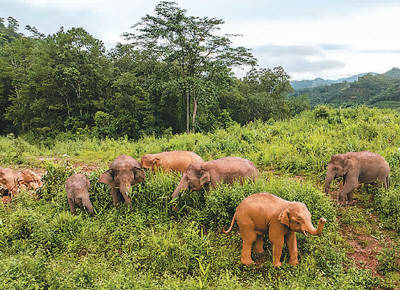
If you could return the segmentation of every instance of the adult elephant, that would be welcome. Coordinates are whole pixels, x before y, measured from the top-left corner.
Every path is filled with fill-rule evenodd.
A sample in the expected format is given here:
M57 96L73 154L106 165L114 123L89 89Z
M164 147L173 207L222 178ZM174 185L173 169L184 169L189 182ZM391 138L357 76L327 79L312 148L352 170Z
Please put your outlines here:
M257 193L246 198L239 204L234 215L229 229L223 232L227 234L231 231L235 222L238 224L243 243L241 257L241 263L247 265L254 263L251 257L251 252L253 244L256 253L264 253L263 242L264 235L268 230L268 237L272 244L273 261L273 265L277 267L281 266L281 254L284 243L286 240L290 256L289 263L295 266L298 264L298 259L297 242L295 232L302 232L306 237L308 233L312 235L320 235L326 222L325 218L320 218L317 229L314 228L311 221L311 215L304 203L287 201L269 193Z
M183 173L188 167L191 163L196 162L204 162L202 158L195 153L190 151L171 151L167 152L163 152L154 154L146 154L142 156L141 160L141 164L142 168L149 169L155 169L160 168L167 172L171 171L171 170Z
M109 184L111 188L111 194L114 206L117 206L122 195L123 201L124 199L126 205L131 206L131 199L129 196L129 191L131 186L137 183L143 182L145 179L145 173L141 167L139 162L130 156L125 155L121 155L114 159L110 166L110 169L106 171L100 175L99 182Z
M353 190L361 183L372 183L377 181L384 184L386 190L389 186L389 176L390 168L388 164L382 156L376 153L365 151L360 152L350 152L342 154L333 155L328 165L325 181L325 193L329 192L330 183L337 177L343 177L343 187L338 194L338 200L341 204L345 202L352 203L353 201Z
M177 187L173 193L171 198L176 198L181 191L188 189L196 191L200 190L204 185L210 183L213 189L216 187L217 183L231 183L236 180L242 182L247 178L254 180L258 175L258 171L254 164L249 160L238 157L227 157L205 162L197 162L190 164L184 173Z

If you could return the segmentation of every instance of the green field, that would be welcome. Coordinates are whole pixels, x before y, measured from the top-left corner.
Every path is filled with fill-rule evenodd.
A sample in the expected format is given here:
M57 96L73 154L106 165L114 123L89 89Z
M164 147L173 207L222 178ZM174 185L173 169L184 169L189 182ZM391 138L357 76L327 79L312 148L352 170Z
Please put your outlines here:
M83 136L60 135L50 144L30 144L21 137L8 136L0 138L0 165L5 166L36 169L45 173L43 179L45 183L38 200L27 192L19 193L10 204L0 205L0 288L5 289L77 288L126 289L134 288L199 289L207 288L228 289L346 289L393 288L400 287L400 190L400 114L393 110L364 108L334 109L327 107L318 107L285 121L256 122L243 126L236 124L226 129L204 134L166 135L160 138L148 136L134 142L125 138L100 140ZM180 178L180 174L147 173L146 181L134 187L131 211L124 205L113 208L108 186L96 182L98 177L112 159L121 154L128 154L139 160L143 154L170 150L192 150L207 160L228 156L240 156L253 161L262 173L255 183L224 185L210 191L188 192L175 203L171 203L171 195ZM310 210L315 227L320 216L328 220L322 236L307 238L298 233L299 264L296 268L289 265L287 247L282 254L283 266L276 270L272 265L270 241L265 242L265 254L254 256L257 265L246 267L240 264L241 239L236 225L231 235L221 234L222 227L229 225L236 207L244 197L257 192L270 192L286 199L304 202ZM357 190L355 207L337 207L331 198L323 193L324 169L332 154L362 150L374 151L385 157L391 167L391 186L389 191L366 185ZM79 211L75 217L70 214L64 188L66 178L77 171L84 171L91 179L91 198L97 215L93 218ZM366 250L373 241L379 246L373 257L376 265L367 265L354 258L359 253L354 243ZM331 187L331 191L337 191L339 184L337 180ZM374 192L375 200L369 200ZM350 233L355 240L349 240Z

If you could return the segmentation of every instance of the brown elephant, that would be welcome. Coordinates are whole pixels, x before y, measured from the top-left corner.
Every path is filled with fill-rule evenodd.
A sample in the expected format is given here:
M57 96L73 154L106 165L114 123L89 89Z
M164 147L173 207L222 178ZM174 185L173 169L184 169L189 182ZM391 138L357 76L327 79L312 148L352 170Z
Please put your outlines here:
M41 177L31 170L26 169L19 171L9 168L0 168L0 183L6 188L11 199L18 193L20 189L25 190L36 190L40 188L43 184L41 180Z
M111 185L111 194L114 206L117 206L121 197L122 197L126 205L131 206L131 199L129 196L129 192L131 185L145 181L145 172L141 167L139 162L133 158L129 156L125 155L121 155L114 159L110 166L110 169L101 174L99 182Z
M41 187L43 186L43 182L41 181L41 177L31 170L29 169L24 169L19 172L19 178L18 180L20 188L24 190L37 190Z
M0 168L0 184L1 184L6 188L8 192L7 191L8 194L11 198L19 192L19 184L18 179L19 181L19 175L17 171L13 169L9 168Z
M232 229L235 222L237 222L243 242L241 257L241 263L247 265L254 263L251 257L251 250L254 242L255 244L254 249L256 253L263 253L263 239L264 235L268 230L268 237L272 244L273 265L276 267L282 266L280 260L283 247L285 240L289 250L290 258L289 263L295 266L298 264L298 257L297 242L295 232L302 232L306 237L308 233L315 236L321 234L326 221L324 218L320 218L317 229L314 228L311 221L311 215L304 203L288 201L269 193L257 193L246 198L239 204L233 217L230 227L227 231L223 230L227 235Z
M89 197L89 193L90 183L89 179L83 174L75 174L71 176L66 180L66 186L67 198L71 213L74 214L76 213L75 206L77 206L83 211L85 207L90 215L94 217L94 209Z
M191 163L196 162L204 162L202 158L195 153L190 151L172 151L168 152L163 152L155 154L145 154L141 159L141 164L142 168L151 169L155 169L160 168L167 172L171 171L171 170L183 173Z
M190 164L184 173L177 187L173 193L171 198L176 198L182 190L189 189L196 191L200 190L205 184L210 183L213 189L216 187L217 183L231 183L236 180L242 181L247 178L254 180L258 175L258 171L254 164L249 160L238 157L225 157L220 159L204 162L197 162Z
M346 202L350 204L353 203L353 190L361 183L372 183L377 181L384 184L386 190L389 186L389 177L390 167L383 157L376 153L365 151L361 152L350 152L343 154L333 155L328 165L325 181L325 193L329 192L330 183L337 177L343 177L343 187L338 194L338 202L342 203Z

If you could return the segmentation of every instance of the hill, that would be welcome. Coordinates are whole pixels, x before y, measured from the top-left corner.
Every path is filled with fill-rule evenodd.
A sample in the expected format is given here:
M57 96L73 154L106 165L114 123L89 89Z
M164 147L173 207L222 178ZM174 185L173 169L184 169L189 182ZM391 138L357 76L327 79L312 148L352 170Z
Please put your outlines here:
M294 95L308 94L311 106L315 106L319 104L330 104L336 106L344 106L365 105L373 107L386 108L400 108L400 85L399 81L400 77L400 68L394 68L383 74L367 74L358 78L358 80L351 83L346 82L312 88L309 88L295 91Z
M326 80L321 78L317 78L313 80L305 80L297 81L295 80L290 82L292 86L295 90L299 90L308 88L312 88L316 87L325 86L338 83L348 82L352 82L356 81L361 77L367 74L376 74L371 72L369 73L363 73L345 78L341 78L336 80Z

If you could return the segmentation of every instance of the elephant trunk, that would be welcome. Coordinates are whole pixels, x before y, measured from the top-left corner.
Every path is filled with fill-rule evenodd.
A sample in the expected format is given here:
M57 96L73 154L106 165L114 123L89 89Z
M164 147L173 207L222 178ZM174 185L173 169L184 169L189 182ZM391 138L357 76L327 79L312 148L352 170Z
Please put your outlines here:
M129 192L131 185L130 183L122 183L120 186L120 192L129 195Z
M187 189L188 187L188 183L186 174L184 174L181 179L178 185L172 195L172 198L176 198L179 194L182 191Z
M324 191L327 195L329 192L329 188L331 183L335 176L335 174L330 172L329 173L329 169L326 175L325 182L325 187Z
M94 216L94 209L92 204L89 198L90 197L86 197L82 199L82 202L84 206L92 217Z
M320 235L322 233L324 226L325 222L326 224L326 219L324 218L320 218L317 229L314 228L311 222L309 224L305 230L303 230L304 235L308 236L307 235L307 233L308 233L312 235Z

